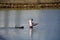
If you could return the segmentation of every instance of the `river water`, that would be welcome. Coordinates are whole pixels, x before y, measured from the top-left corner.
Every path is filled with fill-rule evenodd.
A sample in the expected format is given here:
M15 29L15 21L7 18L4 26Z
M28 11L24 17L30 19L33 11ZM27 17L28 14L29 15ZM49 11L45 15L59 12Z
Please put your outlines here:
M48 9L45 10L45 9L42 10L0 10L0 40L60 40L60 10L56 9L55 10L51 9L46 10ZM29 31L32 29L29 29L28 20L31 19L32 17L34 21L32 21L39 24L35 26L34 26L32 30L33 31ZM20 26L24 26L24 29L19 29L13 28L16 26L14 25ZM5 16L5 14L6 14L6 15ZM2 29L2 27L3 27L3 28Z

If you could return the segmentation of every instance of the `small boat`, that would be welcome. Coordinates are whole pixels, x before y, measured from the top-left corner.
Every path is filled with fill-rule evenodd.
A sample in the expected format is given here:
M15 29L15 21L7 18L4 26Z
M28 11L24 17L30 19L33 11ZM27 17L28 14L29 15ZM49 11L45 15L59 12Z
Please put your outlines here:
M17 29L24 29L24 26L20 26L22 27L14 27Z

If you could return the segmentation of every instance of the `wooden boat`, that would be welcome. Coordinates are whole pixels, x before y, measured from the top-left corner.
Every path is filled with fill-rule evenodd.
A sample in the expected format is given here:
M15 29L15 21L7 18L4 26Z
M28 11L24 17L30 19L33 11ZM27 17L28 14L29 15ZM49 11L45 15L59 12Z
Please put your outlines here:
M24 29L24 26L20 26L22 27L14 27L17 29Z

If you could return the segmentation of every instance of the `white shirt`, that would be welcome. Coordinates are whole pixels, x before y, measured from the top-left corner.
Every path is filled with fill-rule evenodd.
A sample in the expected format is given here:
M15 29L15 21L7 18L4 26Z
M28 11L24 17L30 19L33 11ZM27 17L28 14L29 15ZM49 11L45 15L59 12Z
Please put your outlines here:
M29 26L33 26L32 21L33 20L29 20Z

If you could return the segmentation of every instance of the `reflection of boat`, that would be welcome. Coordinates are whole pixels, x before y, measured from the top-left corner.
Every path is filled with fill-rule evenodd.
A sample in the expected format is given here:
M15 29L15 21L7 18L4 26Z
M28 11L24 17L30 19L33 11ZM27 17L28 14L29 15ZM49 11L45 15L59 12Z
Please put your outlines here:
M19 27L15 26L16 29L24 29L24 26Z

